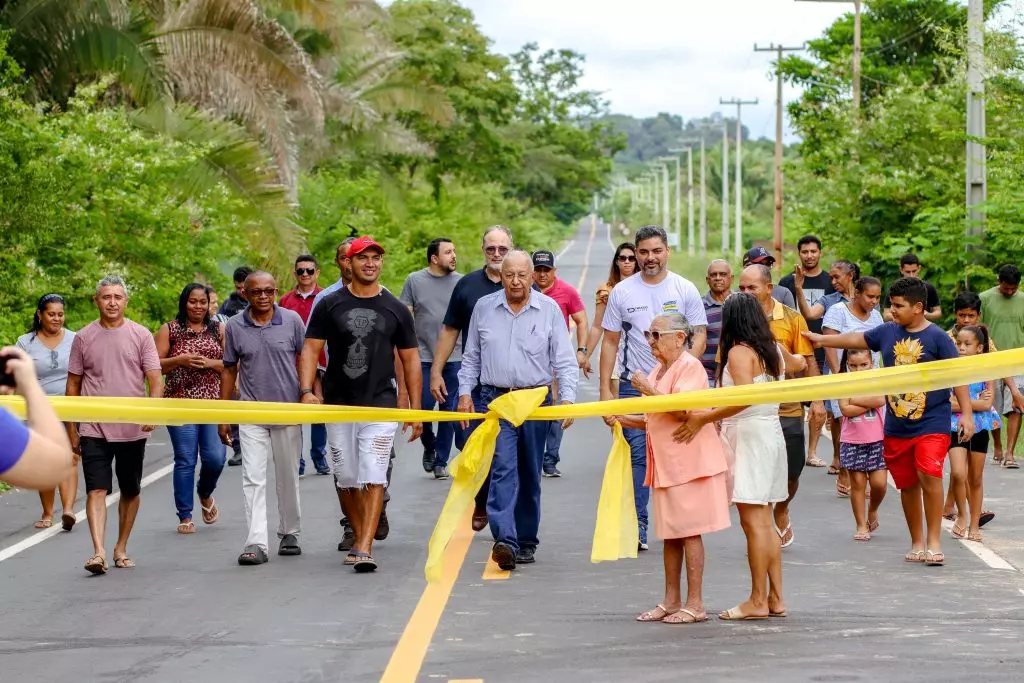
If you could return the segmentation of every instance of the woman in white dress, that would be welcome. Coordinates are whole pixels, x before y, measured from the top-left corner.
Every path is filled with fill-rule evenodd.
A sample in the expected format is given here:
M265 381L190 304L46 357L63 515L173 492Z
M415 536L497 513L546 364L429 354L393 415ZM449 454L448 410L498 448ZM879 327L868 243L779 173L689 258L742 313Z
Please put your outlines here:
M708 423L721 421L721 435L730 467L730 495L737 508L747 541L748 562L751 574L751 592L747 601L718 615L724 620L744 620L786 616L782 587L781 540L774 530L770 505L788 498L788 470L785 444L778 416L778 403L751 406L727 407L691 412L689 418L675 433L677 440L688 442ZM719 367L719 385L723 387L780 381L786 372L798 372L804 369L805 359L790 354L775 342L767 319L759 302L750 294L733 294L725 301L719 350L723 361Z

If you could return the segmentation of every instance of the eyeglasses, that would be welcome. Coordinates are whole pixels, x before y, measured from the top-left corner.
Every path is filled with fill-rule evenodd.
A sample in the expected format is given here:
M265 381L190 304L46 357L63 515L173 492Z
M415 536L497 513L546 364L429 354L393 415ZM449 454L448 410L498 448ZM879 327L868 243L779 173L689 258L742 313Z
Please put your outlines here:
M316 270L315 268L296 268L294 273L298 276L306 275L311 276L315 274Z
M666 336L678 334L683 333L683 330L654 331L648 330L644 332L645 337L648 341L652 340L659 341L662 336Z
M626 263L631 262L636 262L636 256L630 255L621 254L617 257L617 261Z
M489 246L485 248L485 253L489 255L497 254L503 256L507 254L510 248L503 246Z
M247 290L247 293L250 298L267 297L272 297L278 292L277 288L266 288L264 289L255 289Z

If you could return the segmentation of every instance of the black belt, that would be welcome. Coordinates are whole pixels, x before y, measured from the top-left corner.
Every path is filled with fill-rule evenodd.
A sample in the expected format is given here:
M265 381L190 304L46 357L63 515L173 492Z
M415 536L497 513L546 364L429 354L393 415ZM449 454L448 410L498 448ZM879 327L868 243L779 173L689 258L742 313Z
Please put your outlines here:
M542 387L549 388L549 385L539 385L523 387L499 387L492 385L482 384L480 389L486 389L501 394L509 393L509 392L522 390L533 389Z

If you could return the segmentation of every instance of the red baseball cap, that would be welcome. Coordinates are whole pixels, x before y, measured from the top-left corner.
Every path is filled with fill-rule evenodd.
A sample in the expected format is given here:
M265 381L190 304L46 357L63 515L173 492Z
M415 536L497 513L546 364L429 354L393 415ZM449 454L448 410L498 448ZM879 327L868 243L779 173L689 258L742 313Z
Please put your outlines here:
M346 258L350 258L368 249L373 248L377 249L381 254L385 254L385 249L371 236L364 236L356 239L350 244L346 253Z

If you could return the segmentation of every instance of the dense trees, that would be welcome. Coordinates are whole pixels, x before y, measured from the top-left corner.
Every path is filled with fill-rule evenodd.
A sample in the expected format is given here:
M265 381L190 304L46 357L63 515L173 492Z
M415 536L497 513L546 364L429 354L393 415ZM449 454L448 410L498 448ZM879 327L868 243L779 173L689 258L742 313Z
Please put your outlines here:
M307 247L325 261L325 283L335 277L329 265L335 244L351 232L374 233L389 249L384 282L398 287L406 271L421 264L427 242L441 233L457 240L467 268L473 266L481 227L498 222L509 224L522 246L554 246L569 225L586 211L592 193L604 186L622 139L598 119L606 110L600 98L578 86L584 58L568 50L542 52L530 44L511 57L496 54L467 9L450 0L398 1L385 8L370 0L0 0L0 309L0 341L24 331L36 296L54 290L70 296L70 323L75 327L93 315L86 297L101 274L119 271L134 285L132 309L135 318L151 326L171 316L181 285L195 277L227 288L233 267L242 262L274 269L283 288L291 284L290 259Z

